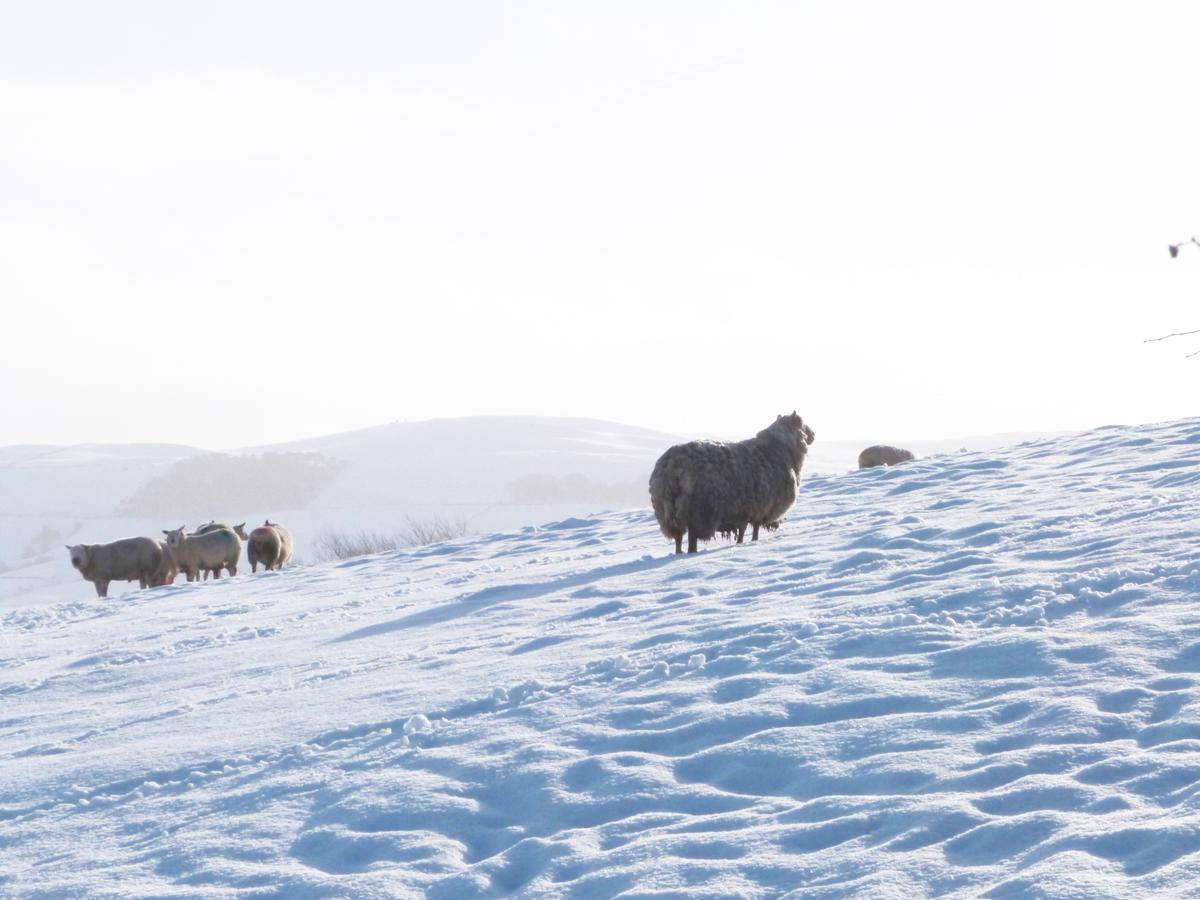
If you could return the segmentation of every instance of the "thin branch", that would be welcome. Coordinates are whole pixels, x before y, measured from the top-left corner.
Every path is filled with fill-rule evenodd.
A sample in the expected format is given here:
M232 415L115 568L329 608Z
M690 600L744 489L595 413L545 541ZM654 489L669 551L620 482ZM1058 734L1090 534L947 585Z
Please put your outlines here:
M1168 245L1169 254L1173 258L1177 258L1182 247L1189 243L1200 248L1200 241L1194 235L1186 241ZM1146 343L1157 342L1177 337L1200 334L1200 329L1187 330L1189 331L1175 332L1158 337L1146 339L1142 342ZM1184 358L1190 358L1200 356L1200 349L1184 355Z
M1162 341L1173 337L1184 336L1200 333L1200 329L1187 331L1170 333L1156 338L1146 339L1142 342L1146 343Z
M1190 243L1200 247L1200 240L1193 236L1187 241L1182 241L1176 244L1169 244L1168 249L1171 257L1175 259L1178 255L1180 250L1185 244Z

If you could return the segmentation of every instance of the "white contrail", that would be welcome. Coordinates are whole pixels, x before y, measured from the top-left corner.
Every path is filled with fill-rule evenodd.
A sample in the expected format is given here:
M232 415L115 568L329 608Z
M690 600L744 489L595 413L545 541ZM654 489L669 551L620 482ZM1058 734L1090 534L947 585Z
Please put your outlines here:
M592 108L598 108L653 91L681 80L739 60L745 57L746 53L742 52L721 58L714 61L679 71L663 78L635 88L605 100L599 101Z

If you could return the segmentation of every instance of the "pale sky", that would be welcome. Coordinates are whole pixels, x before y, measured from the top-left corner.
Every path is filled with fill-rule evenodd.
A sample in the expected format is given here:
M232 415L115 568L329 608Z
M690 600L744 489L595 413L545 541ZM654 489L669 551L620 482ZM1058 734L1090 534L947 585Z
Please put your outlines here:
M595 416L687 434L748 435L794 407L825 437L926 438L1021 430L1059 430L1196 415L1200 337L1144 346L1141 339L1200 324L1200 247L1169 260L1165 245L1200 233L1200 7L1192 3L324 3L69 3L0 1L0 293L4 317L0 443L170 441L215 448L250 445L434 416L525 414Z

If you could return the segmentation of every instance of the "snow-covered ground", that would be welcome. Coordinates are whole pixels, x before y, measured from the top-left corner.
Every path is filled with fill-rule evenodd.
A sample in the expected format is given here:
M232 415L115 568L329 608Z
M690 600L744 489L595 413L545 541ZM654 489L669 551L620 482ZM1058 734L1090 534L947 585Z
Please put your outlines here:
M214 520L257 523L268 517L288 524L297 540L298 559L311 558L313 542L325 531L393 533L409 518L461 521L473 532L505 530L603 510L649 505L646 484L655 459L670 445L688 438L622 424L583 418L514 416L453 418L391 424L295 442L228 451L234 454L316 453L340 466L332 482L309 501L293 508L264 508L250 497L234 503L214 502L208 494L183 496L184 510L172 506L159 517L121 512L123 505L151 480L168 474L175 462L210 451L179 445L0 446L0 606L47 604L88 596L91 592L69 565L64 543L99 543L139 534L159 537L162 529ZM809 472L842 472L855 467L858 452L867 442L818 440L807 464ZM988 437L905 443L921 455L1015 444L1020 436L996 435ZM111 590L122 592L128 586L118 582Z
M1111 428L994 451L933 458L895 468L808 477L789 521L755 545L712 544L697 556L672 557L649 512L612 513L330 565L2 612L0 639L0 891L4 896L574 896L928 896L1162 897L1200 894L1200 521L1200 419L1155 426Z
M210 520L261 522L266 516L291 526L301 560L310 555L313 542L323 531L391 533L402 527L407 517L461 521L474 532L510 529L607 508L630 506L644 498L647 475L659 453L680 438L659 432L594 419L530 417L471 417L397 423L297 442L229 451L236 454L318 453L342 466L330 485L308 503L298 508L261 508L257 503L207 504L202 496L185 498L198 516L174 510L160 517L118 514L122 505L150 480L165 475L176 461L208 451L177 445L137 445L27 446L0 448L0 608L86 597L91 590L70 567L63 543L100 543L139 533L159 537L161 529ZM582 477L592 488L617 487L624 502L605 504L567 491L514 496L512 484L533 475L554 486L559 480Z

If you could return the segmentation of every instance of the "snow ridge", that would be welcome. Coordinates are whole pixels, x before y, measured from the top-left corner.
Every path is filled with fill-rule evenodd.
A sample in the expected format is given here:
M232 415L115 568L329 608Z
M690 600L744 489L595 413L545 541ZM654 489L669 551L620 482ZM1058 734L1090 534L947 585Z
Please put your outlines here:
M3 613L0 626L0 893L183 896L776 896L794 890L806 895L1163 896L1200 891L1200 565L1196 561L1200 419L1155 426L1112 428L995 451L938 457L894 468L807 478L789 522L756 545L711 544L701 555L673 558L649 511L615 513L325 566Z

